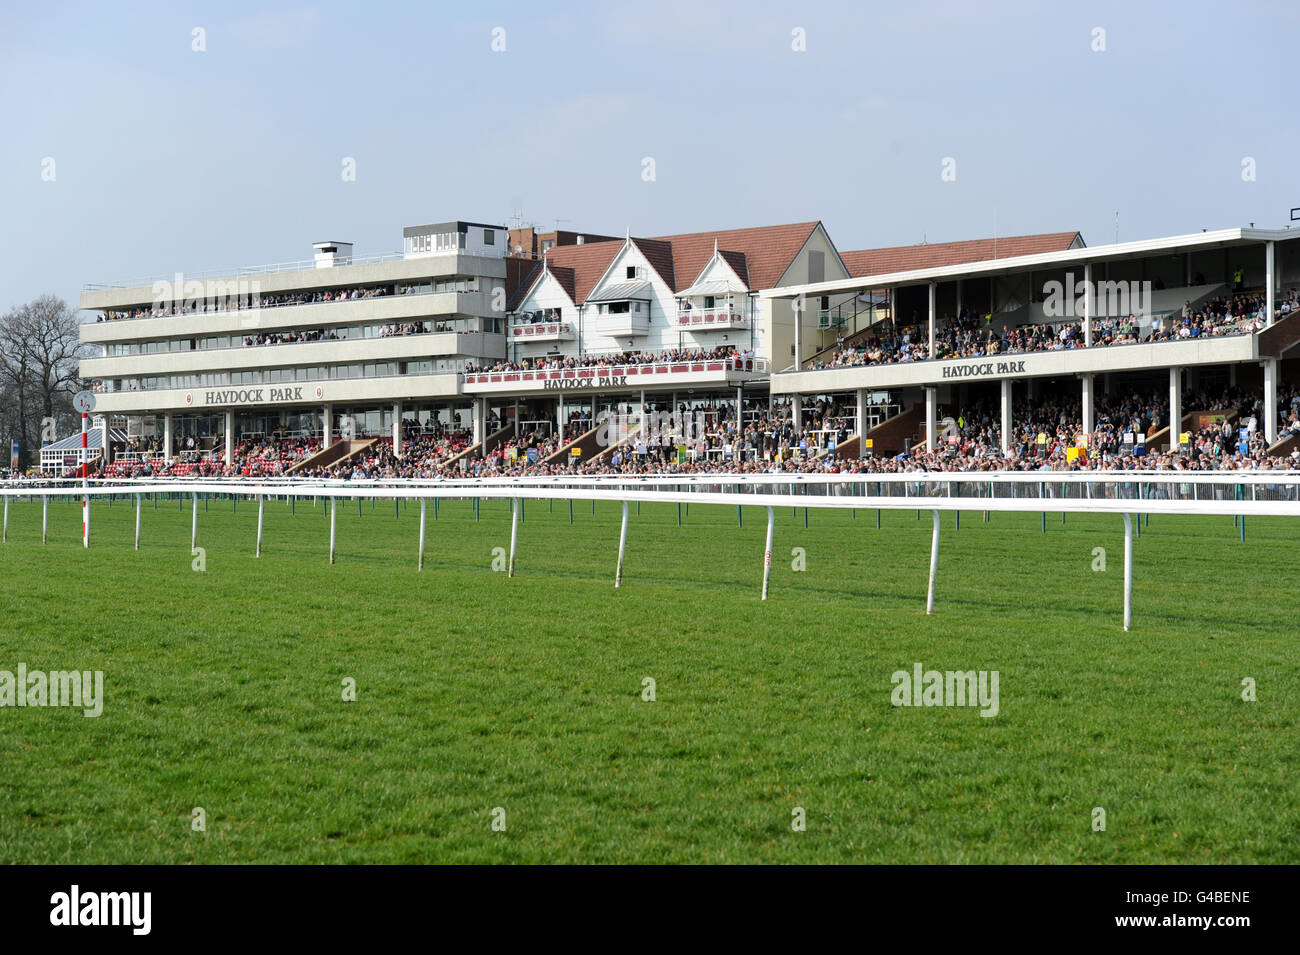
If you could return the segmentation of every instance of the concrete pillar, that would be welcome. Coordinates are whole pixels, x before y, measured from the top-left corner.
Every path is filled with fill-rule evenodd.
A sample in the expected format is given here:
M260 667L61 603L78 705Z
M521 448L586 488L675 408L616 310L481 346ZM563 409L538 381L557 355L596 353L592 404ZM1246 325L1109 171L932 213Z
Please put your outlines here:
M1271 358L1263 361L1264 381L1264 432L1266 441L1270 446L1278 441L1278 359Z
M956 309L957 317L960 318L962 310L963 300L963 280L959 277L956 282Z
M1086 347L1091 347L1093 343L1092 338L1092 315L1094 308L1094 302L1092 278L1092 264L1089 262L1084 264L1084 283L1085 287L1084 298L1085 302L1083 319L1084 325L1084 342ZM1089 393L1091 393L1091 385L1088 385Z
M936 444L936 405L937 389L933 387L925 387L925 394L926 407L925 414L925 429L926 451L934 451Z
M856 404L857 432L860 437L864 438L868 430L866 415L867 402L866 397L867 393L865 389L858 389L856 392ZM865 450L864 446L861 450Z
M936 299L937 283L931 281L928 285L928 355L930 359L934 359L936 349L935 340L936 308Z
M1013 391L1013 380L1009 378L1002 378L1001 383L1001 449L1005 453L1010 451L1013 425L1012 407Z
M473 400L472 411L472 444L479 444L486 439L486 398L476 396Z
M1169 369L1169 395L1170 417L1169 426L1170 430L1169 447L1171 451L1178 449L1181 430L1182 409L1181 404L1181 368L1175 367Z
M802 430L802 396L798 394L792 394L790 396L793 427L797 430Z
M229 467L233 462L234 426L234 416L232 408L225 411L225 464Z
M402 404L396 401L393 405L393 413L392 436L394 456L402 458Z
M173 416L169 413L164 415L164 458L166 463L171 463L173 456Z
M563 444L565 439L565 424L564 403L562 393L557 399L557 410L556 414L557 432L557 436L560 443Z
M1274 323L1276 279L1275 266L1275 245L1273 241L1268 241L1265 246L1266 320L1266 325L1270 326Z
M806 306L806 296L801 296L792 302L792 307L794 319L794 366L797 371L802 369L802 336L803 312ZM674 411L676 410L674 403Z
M1083 431L1088 437L1089 447L1091 447L1095 421L1094 406L1094 392L1095 382L1093 374L1081 374L1082 384L1082 425Z
M334 428L333 427L333 408L332 404L325 404L323 411L322 436L322 448L330 447L333 443Z

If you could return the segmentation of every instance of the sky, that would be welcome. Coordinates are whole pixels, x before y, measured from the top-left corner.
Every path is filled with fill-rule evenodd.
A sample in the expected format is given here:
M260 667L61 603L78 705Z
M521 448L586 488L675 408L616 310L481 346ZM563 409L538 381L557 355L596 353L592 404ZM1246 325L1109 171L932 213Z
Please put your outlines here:
M49 293L75 303L83 285L309 259L316 240L352 241L357 256L401 250L402 226L456 219L643 236L821 219L840 250L1078 229L1089 245L1107 244L1122 241L1235 226L1282 227L1300 201L1300 130L1288 89L1300 34L1300 3L911 1L893 3L658 0L648 3L186 3L5 3L0 28L0 311Z

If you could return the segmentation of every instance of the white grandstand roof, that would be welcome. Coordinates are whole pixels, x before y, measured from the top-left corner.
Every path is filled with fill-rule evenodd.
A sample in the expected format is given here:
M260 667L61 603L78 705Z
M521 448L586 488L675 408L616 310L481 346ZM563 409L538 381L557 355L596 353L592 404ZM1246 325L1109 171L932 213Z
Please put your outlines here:
M1163 252L1194 251L1206 247L1221 247L1246 243L1300 239L1300 230L1233 228L1107 245L1078 248L1052 252L866 276L764 290L759 293L760 298L788 298L803 295L820 295L922 284L931 282L1110 260L1138 257Z

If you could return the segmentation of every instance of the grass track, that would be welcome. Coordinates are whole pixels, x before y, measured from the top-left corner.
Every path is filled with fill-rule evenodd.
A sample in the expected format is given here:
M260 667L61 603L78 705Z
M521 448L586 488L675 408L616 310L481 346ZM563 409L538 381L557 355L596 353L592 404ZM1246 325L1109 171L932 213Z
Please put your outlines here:
M98 720L65 709L0 709L0 862L1300 862L1300 698L1294 521L1251 519L1245 544L1227 518L1154 517L1135 547L1134 632L1121 633L1122 524L1118 516L1049 516L1043 535L1037 513L945 516L935 616L923 614L931 521L912 512L844 512L778 510L771 600L760 603L764 511L696 506L678 529L675 505L633 505L623 588L613 589L619 506L576 502L526 504L515 580L493 570L493 548L509 546L509 505L485 501L478 523L468 501L430 503L425 572L415 572L418 507L339 505L338 564L328 566L325 508L268 502L263 557L254 560L256 504L212 500L198 515L206 571L191 570L189 502L144 503L142 550L132 551L133 509L123 500L94 509L92 549L81 549L78 505L52 504L50 545L40 545L40 505L15 504L0 562L0 669L103 669L107 701ZM985 720L973 709L891 707L890 674L920 661L928 668L1000 671L1000 715ZM1241 701L1242 678L1257 680L1259 702ZM791 809L806 808L807 832L791 832ZM207 832L191 832L189 812L205 808ZM791 571L792 547L806 549L807 572ZM1090 812L1105 807L1107 831L1092 832ZM342 702L343 678L356 679L358 701ZM1108 571L1091 570L1096 546L1107 548ZM492 808L506 809L506 831L491 831ZM656 680L657 701L640 699L645 676Z

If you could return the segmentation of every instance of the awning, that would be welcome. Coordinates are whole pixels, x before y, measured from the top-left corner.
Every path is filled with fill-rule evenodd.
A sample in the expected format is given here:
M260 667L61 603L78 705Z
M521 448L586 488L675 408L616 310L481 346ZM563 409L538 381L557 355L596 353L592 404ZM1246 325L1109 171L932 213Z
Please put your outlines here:
M627 301L632 300L651 301L653 297L651 285L648 281L631 281L610 286L603 290L588 297L587 302L591 303L598 302Z
M72 435L42 447L40 451L64 451L79 450L81 446L81 434L78 430ZM101 429L96 427L88 429L87 438L87 449L102 449ZM124 444L127 440L127 433L121 429L110 429L110 437L113 442Z
M734 295L742 295L748 291L742 284L722 279L713 279L703 281L675 294L680 298L684 297Z

